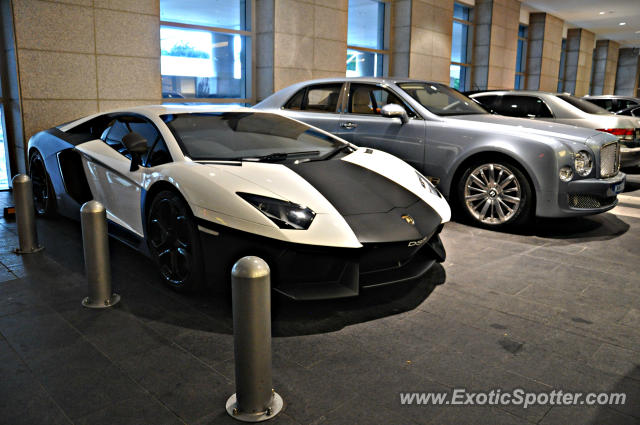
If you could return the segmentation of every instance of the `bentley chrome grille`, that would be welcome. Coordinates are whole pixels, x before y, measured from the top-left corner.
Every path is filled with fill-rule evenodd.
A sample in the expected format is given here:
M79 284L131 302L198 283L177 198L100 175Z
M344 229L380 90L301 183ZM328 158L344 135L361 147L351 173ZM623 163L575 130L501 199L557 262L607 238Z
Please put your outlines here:
M612 142L601 147L600 154L600 178L606 178L614 176L619 172L620 161L619 142Z

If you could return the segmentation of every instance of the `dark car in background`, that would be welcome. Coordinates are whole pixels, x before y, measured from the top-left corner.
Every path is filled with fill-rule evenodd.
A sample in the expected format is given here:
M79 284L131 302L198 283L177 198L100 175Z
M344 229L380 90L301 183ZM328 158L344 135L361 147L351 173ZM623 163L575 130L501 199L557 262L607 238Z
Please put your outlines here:
M599 131L554 123L494 115L474 101L444 84L428 81L386 78L334 78L302 82L278 91L258 104L254 108L274 111L321 128L358 145L386 151L405 160L430 179L450 201L453 207L477 224L496 228L523 222L534 215L545 217L564 217L593 214L609 210L617 204L617 194L623 190L626 175L619 172L619 143L616 137Z
M631 117L640 118L640 105L635 105L637 106L632 106L615 112L616 115L631 116Z
M585 96L582 98L602 108L614 113L631 107L636 107L640 106L640 98L627 96L611 95L598 95L594 96Z

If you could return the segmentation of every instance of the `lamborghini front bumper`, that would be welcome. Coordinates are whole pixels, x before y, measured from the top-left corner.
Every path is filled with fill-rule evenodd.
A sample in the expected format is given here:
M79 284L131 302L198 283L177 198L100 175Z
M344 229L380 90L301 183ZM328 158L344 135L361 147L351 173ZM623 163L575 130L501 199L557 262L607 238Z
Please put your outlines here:
M246 255L254 255L262 257L270 266L272 273L272 288L288 297L299 300L311 300L341 298L357 296L362 288L386 285L407 281L421 277L437 262L444 262L446 254L439 236L442 224L429 236L418 241L408 241L389 243L366 244L361 248L345 248L323 247L289 243L258 236L248 233L213 225L203 220L199 220L206 272L209 280L229 285L230 270L234 262Z

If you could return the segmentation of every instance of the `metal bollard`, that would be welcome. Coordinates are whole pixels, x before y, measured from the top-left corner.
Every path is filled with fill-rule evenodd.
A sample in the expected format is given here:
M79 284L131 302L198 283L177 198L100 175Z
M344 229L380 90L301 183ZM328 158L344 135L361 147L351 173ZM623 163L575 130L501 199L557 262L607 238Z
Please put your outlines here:
M259 422L275 417L283 408L283 399L272 389L271 310L270 270L266 262L259 257L247 256L237 261L232 270L232 291L236 392L227 400L226 410L233 418L245 422Z
M83 204L80 211L85 265L87 275L89 296L82 300L82 305L89 308L108 308L120 302L120 295L111 292L111 279L106 214L106 210L100 202L93 200Z
M39 245L37 236L33 198L32 182L30 176L23 174L18 174L13 178L12 182L16 212L16 218L18 233L19 247L13 251L18 254L28 254L40 251L44 248Z

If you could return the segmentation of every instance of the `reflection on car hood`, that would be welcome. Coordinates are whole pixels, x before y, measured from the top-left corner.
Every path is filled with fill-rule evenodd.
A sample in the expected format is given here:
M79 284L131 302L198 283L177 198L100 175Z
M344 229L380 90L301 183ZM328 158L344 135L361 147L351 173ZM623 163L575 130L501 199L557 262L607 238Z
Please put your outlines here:
M587 128L555 123L547 121L521 118L517 118L488 114L470 115L451 117L447 118L459 121L474 121L474 127L494 132L520 136L531 134L539 136L567 139L573 141L584 142L588 139L599 134L599 132L595 130ZM485 123L488 126L484 129L481 123ZM460 124L468 127L468 124Z

